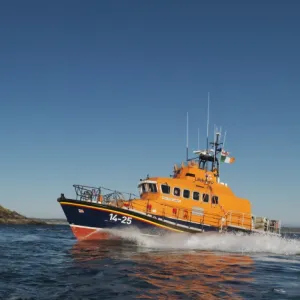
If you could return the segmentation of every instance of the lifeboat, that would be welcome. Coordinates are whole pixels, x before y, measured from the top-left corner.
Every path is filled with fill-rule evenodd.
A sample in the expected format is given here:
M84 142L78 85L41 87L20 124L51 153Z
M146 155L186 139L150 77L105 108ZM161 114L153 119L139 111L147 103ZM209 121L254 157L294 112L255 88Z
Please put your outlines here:
M60 204L75 236L78 240L93 239L100 239L112 237L112 232L128 230L130 228L137 228L141 234L152 235L160 235L171 232L184 233L200 233L211 232L222 233L226 232L265 233L273 235L280 235L280 220L273 220L263 216L256 216L252 214L251 202L247 199L236 196L229 185L220 181L220 163L232 163L236 160L222 148L220 140L220 133L216 132L214 140L211 144L211 149L194 151L195 158L187 160L180 165L174 165L173 175L169 177L147 177L139 180L138 187L139 195L120 192L102 187L93 187L74 184L76 197L67 199L63 193L57 200Z

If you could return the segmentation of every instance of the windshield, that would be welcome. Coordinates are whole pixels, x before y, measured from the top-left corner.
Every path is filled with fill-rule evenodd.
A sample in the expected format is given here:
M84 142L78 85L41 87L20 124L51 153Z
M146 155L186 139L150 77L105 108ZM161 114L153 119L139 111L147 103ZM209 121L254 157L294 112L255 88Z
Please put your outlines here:
M140 194L142 194L146 192L149 193L156 193L157 191L157 187L155 183L145 183L141 184L139 188L140 190Z

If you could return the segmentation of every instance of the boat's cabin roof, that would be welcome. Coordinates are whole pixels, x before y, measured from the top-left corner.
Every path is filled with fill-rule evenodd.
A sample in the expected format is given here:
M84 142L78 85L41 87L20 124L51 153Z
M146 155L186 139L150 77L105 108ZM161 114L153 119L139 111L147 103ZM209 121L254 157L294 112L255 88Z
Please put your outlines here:
M200 181L207 182L211 183L218 182L217 174L217 170L215 169L211 171L210 171L205 168L201 168L196 161L190 161L187 163L182 163L180 167L177 165L174 166L174 173L173 178L181 179L185 179L195 181Z

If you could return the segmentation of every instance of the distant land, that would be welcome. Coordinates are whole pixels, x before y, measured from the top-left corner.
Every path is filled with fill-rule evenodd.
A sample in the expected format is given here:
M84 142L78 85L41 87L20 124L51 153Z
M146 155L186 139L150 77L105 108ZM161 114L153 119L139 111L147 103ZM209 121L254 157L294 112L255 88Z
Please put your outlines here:
M0 224L7 224L32 225L68 225L68 223L66 219L51 218L47 219L39 218L29 218L14 211L8 209L0 205Z
M38 219L28 218L14 211L7 209L0 205L0 224L22 224L41 225L46 225L47 223L40 219Z
M281 228L281 232L284 233L298 233L296 234L300 233L300 228L298 227L291 227L293 226L285 227L284 226Z
M41 221L42 221L49 225L67 225L69 224L66 219L54 218L34 218L34 220Z

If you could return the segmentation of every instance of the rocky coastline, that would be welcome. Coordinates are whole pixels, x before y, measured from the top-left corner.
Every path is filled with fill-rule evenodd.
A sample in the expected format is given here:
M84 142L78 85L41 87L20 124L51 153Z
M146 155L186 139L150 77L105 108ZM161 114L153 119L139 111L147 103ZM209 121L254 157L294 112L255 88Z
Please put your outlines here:
M32 219L34 218L28 218L20 214L15 211L12 211L0 205L0 224L8 224L33 225L46 225L47 223L42 220Z

